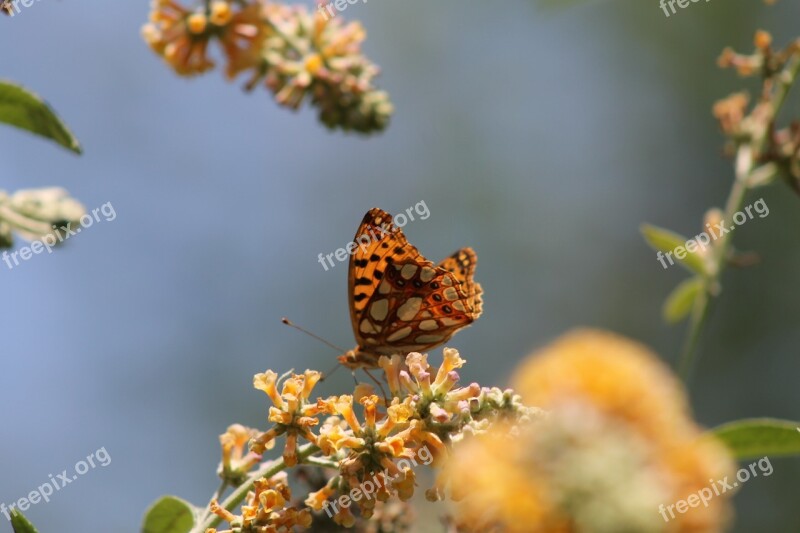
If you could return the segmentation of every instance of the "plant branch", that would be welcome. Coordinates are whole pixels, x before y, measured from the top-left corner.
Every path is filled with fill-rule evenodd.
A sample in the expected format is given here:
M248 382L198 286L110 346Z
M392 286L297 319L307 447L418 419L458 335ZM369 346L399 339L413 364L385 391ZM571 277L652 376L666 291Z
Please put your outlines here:
M787 95L800 73L800 59L795 55L777 77L778 83L763 119L764 123L751 143L743 143L738 146L736 157L735 179L726 202L722 221L728 225L735 215L743 206L747 193L761 183L769 182L769 176L779 172L778 168L770 163L760 166L759 159L765 152L771 142L775 121L786 100ZM732 237L727 233L722 235L712 250L712 254L707 273L704 277L704 292L696 301L692 313L686 339L679 362L678 371L685 383L689 380L698 343L702 330L707 320L713 299L719 292L720 278L730 256Z

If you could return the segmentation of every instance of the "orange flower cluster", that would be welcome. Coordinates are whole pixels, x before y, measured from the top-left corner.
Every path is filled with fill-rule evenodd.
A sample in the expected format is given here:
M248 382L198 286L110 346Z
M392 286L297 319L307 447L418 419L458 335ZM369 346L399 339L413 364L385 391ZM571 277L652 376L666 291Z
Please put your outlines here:
M666 522L659 513L659 506L677 501L707 485L710 480L732 475L734 466L725 448L703 436L689 415L687 398L678 382L655 356L638 344L604 332L580 331L567 336L525 362L517 373L516 388L527 402L543 407L549 414L529 424L499 425L486 434L464 440L455 447L453 460L445 467L444 477L451 485L454 499L464 500L459 509L458 522L462 531L494 531L535 533L607 532L623 531L688 533L721 531L730 513L728 496L718 496L705 507L694 508Z
M232 525L232 529L221 531L210 529L206 533L276 533L280 531L291 531L296 527L305 528L310 526L313 520L309 509L299 510L288 505L291 499L291 491L288 485L286 473L281 473L269 479L263 478L255 481L253 490L249 492L246 498L246 503L242 505L242 515L238 517L220 506L216 500L211 502L210 507L212 512Z
M305 439L313 449L307 463L336 471L320 489L310 493L304 503L314 511L324 510L328 501L348 494L368 482L374 490L369 497L354 499L355 506L335 506L334 522L348 528L369 519L398 521L403 514L392 513L390 503L397 500L404 502L413 496L417 478L411 464L439 465L448 458L448 445L465 433L480 432L496 419L516 421L530 412L511 391L483 389L474 383L464 387L458 387L459 377L456 370L465 363L456 350L444 349L444 362L438 369L430 368L426 355L411 353L405 358L398 356L381 358L380 365L386 372L391 400L381 398L367 385L358 385L354 394L311 399L313 389L321 377L318 372L309 370L279 378L275 372L267 371L254 377L254 386L267 394L273 404L269 411L270 429L260 434L234 424L222 438L223 456L220 475L232 484L240 483L243 475L257 463L262 453L273 446L278 437L286 436L282 454L284 466L294 466L309 454L299 452L299 439ZM249 454L244 453L243 446L249 436ZM232 515L225 519L240 519Z
M339 17L327 21L319 12L309 13L304 6L289 6L264 0L212 0L190 10L174 0L153 0L150 21L142 30L145 41L178 75L190 76L203 73L214 68L216 63L209 57L209 44L218 40L226 61L225 74L230 80L245 71L251 74L246 86L249 91L262 84L272 92L277 103L296 110L307 97L320 111L320 120L329 127L368 133L385 129L394 110L386 93L375 88L372 82L380 70L361 53L361 44L367 35L359 23L344 24Z
M780 177L790 185L796 192L800 193L800 121L794 119L785 128L777 128L776 112L784 102L787 92L800 72L800 40L794 41L783 49L774 49L772 36L767 31L758 31L754 38L755 51L751 54L740 54L728 47L723 51L717 63L724 68L735 68L741 76L761 75L762 79L761 94L750 110L747 94L737 93L719 102L714 106L713 114L719 120L722 130L732 140L730 152L736 144L754 141L755 154L761 163L774 163ZM750 185L754 186L765 185L771 182L776 172L769 172L770 176Z
M449 491L459 510L451 525L453 530L534 533L616 532L691 533L722 531L730 514L727 494L665 522L658 510L704 488L710 480L732 475L733 464L726 450L702 434L692 420L684 392L669 370L642 346L605 332L583 331L568 335L522 365L514 382L517 391L483 388L474 383L460 387L458 371L465 363L456 350L445 348L442 365L432 369L424 353L380 358L391 397L382 399L367 385L358 385L353 394L311 399L321 375L315 371L279 376L270 370L254 377L254 386L270 397L269 421L274 425L263 433L233 424L221 438L223 453L220 475L231 484L249 482L253 487L239 517L214 502L209 510L231 524L231 532L275 531L282 527L354 527L361 531L380 531L379 523L392 524L399 532L406 529L409 515L404 503L415 494L417 460L441 470L434 486L425 493L429 500L440 500ZM297 475L311 487L310 494L291 503L284 476L263 479L286 467L302 464L321 473ZM248 473L281 435L286 437L281 461L263 462L257 474ZM523 401L542 408L525 407ZM249 454L243 450L249 438Z

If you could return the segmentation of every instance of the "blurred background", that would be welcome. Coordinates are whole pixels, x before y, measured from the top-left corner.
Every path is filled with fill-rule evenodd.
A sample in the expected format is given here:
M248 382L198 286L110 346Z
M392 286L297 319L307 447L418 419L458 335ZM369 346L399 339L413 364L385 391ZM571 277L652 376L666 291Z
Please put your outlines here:
M138 36L149 10L146 2L38 1L13 18L2 18L2 75L45 96L86 147L82 158L19 131L0 127L2 189L63 185L90 210L111 201L118 218L92 226L53 255L38 255L10 271L0 263L2 332L0 502L11 503L103 446L112 464L91 471L25 514L43 531L137 531L146 507L163 493L174 493L202 506L217 486L218 436L233 421L265 428L268 400L250 385L254 372L331 368L337 353L279 323L283 315L348 349L354 344L347 307L345 262L325 272L316 257L349 243L363 214L374 205L396 213L424 200L432 215L406 225L406 236L429 258L437 260L468 244L480 255L476 277L486 291L484 316L450 342L468 361L461 379L503 386L521 358L574 326L604 327L645 342L673 364L684 337L683 327L667 327L660 319L661 301L685 275L678 266L665 271L638 234L645 220L690 235L699 233L703 211L724 201L733 175L709 107L716 100L753 83L715 66L724 45L750 51L755 29L769 29L780 46L800 35L799 4L785 1L770 9L760 2L733 0L695 3L667 19L655 0L600 1L549 7L523 0L466 3L454 0L375 0L350 6L344 16L362 20L368 31L365 53L384 69L378 83L391 94L397 113L385 134L368 138L326 131L311 110L295 114L277 106L264 90L247 95L216 72L191 81L175 76ZM758 267L726 272L723 292L704 337L691 393L697 419L707 427L753 415L800 419L799 348L800 199L783 184L762 192L771 214L736 229L736 246L762 255ZM796 493L800 461L774 458L772 476L752 479L736 497L736 531L798 531ZM341 371L318 392L340 392L353 382ZM788 107L797 116L796 98Z

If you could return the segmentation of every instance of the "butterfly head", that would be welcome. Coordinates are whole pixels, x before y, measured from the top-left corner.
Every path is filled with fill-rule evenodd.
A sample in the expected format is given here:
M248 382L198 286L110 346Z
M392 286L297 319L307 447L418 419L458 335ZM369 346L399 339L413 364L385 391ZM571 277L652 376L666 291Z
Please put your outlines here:
M360 346L356 346L355 348L347 351L338 357L338 361L344 366L352 370L356 370L360 368L375 368L377 365L377 360L375 356L362 350Z

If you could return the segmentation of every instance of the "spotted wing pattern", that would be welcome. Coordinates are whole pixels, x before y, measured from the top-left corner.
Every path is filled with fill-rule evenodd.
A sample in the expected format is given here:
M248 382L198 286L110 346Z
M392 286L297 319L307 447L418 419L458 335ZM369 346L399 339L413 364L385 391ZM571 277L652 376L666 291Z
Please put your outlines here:
M459 250L452 255L442 261L438 266L452 273L461 284L466 294L470 297L469 306L472 308L476 319L482 312L482 300L481 296L483 291L480 285L474 281L473 277L477 262L477 255L472 248L466 247Z
M480 285L472 280L477 255L471 249L465 248L445 260L438 266L423 257L394 224L391 215L375 207L366 214L355 236L356 248L350 260L348 284L351 320L358 346L339 360L350 367L375 366L380 355L404 354L413 351L426 351L447 341L460 329L469 325L480 315L482 308Z

